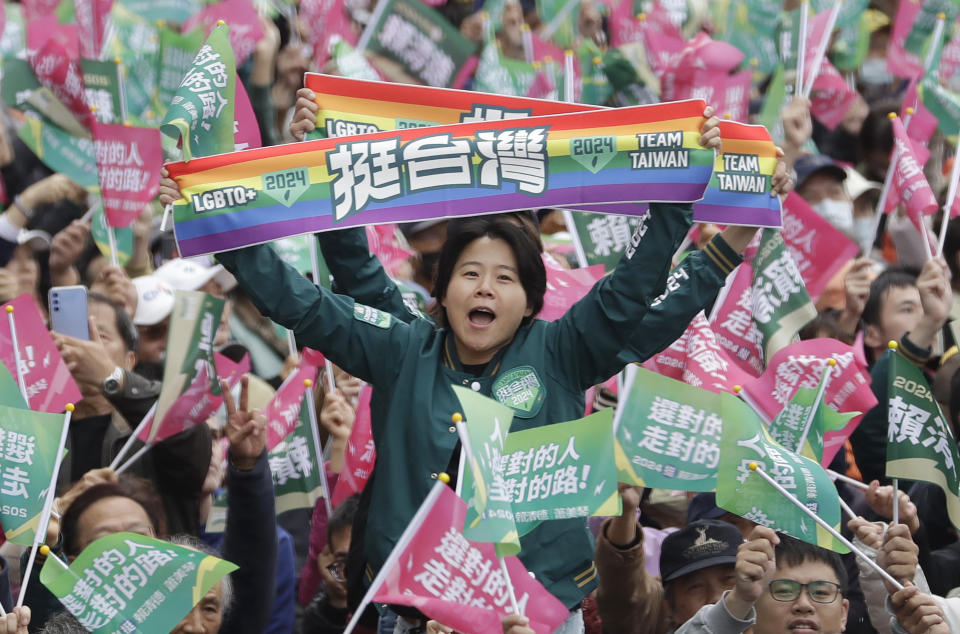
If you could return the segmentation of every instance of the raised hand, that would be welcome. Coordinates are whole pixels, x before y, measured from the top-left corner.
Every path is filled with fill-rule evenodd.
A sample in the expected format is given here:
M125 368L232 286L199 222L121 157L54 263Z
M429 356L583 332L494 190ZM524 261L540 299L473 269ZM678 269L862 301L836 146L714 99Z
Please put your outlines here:
M229 386L225 380L220 382L227 414L227 422L225 427L229 443L229 459L232 466L241 471L249 471L254 468L259 457L264 453L266 444L266 418L259 409L248 411L248 377L244 376L241 381L240 408L236 407Z
M295 105L295 111L290 126L290 133L293 138L298 141L302 141L309 132L313 131L316 127L318 110L318 106L315 100L316 96L314 92L308 88L301 88L296 92L297 97Z

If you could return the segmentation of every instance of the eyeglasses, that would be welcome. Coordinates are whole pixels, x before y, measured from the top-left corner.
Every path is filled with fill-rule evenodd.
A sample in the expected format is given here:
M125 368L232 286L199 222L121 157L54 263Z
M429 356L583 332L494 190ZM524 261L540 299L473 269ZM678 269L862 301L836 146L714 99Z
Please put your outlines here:
M344 562L336 562L336 561L326 566L326 568L330 573L334 580L341 583L346 581L344 574L343 575L345 566Z
M778 579L771 582L769 586L771 595L776 601L787 602L796 600L805 587L808 597L815 603L828 604L834 602L839 594L840 588L838 584L823 580L813 581L805 584L789 579Z

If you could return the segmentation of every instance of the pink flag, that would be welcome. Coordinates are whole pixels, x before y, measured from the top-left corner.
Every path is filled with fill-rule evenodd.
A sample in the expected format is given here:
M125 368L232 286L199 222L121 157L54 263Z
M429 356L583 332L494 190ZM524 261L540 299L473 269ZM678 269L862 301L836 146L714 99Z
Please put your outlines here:
M338 36L352 46L356 45L359 37L351 25L344 0L301 0L300 7L300 17L306 22L310 36L310 40L313 45L314 58L317 68L323 69L330 57L330 42L332 37Z
M439 496L432 493L426 501L435 500L423 517L418 512L419 526L410 525L415 531L408 543L400 543L386 563L386 579L373 599L377 602L414 607L431 618L459 631L468 632L500 632L502 618L512 612L505 578L496 556L493 544L469 542L461 533L466 513L466 504L448 487L438 483ZM518 557L510 556L505 561L521 613L530 618L530 627L539 634L553 632L569 615L567 608L530 576Z
M890 168L894 170L892 185L885 212L890 213L900 203L904 204L907 215L919 229L922 225L922 216L935 213L938 208L937 200L914 153L913 142L909 139L900 119L896 118L892 120L894 135L894 154L897 162Z
M237 80L235 84L235 96L234 113L235 121L234 134L235 151L263 147L258 123L247 93L241 81Z
M105 31L106 21L114 0L73 0L75 16L80 35L79 44L81 57L89 59L99 59Z
M39 18L43 18L52 14L60 3L60 0L21 0L21 4L23 12L23 16L26 23L30 23Z
M727 283L728 290L723 293L721 303L715 310L711 323L718 342L729 358L737 364L741 370L749 376L760 376L764 367L764 358L761 346L762 336L753 319L753 269L749 262L743 262L734 273L732 279L728 278Z
M913 79L908 85L903 101L900 113L901 119L906 122L908 114L906 112L907 107L913 108L913 113L910 117L909 123L904 125L905 130L913 142L914 152L919 163L924 166L931 155L928 146L929 142L937 128L938 122L936 118L923 104L917 96L917 80Z
M832 130L841 123L850 108L859 97L858 93L850 88L845 80L830 62L824 57L820 71L813 83L810 95L811 103L811 114L825 126Z
M148 203L158 194L160 170L163 158L159 129L100 123L94 120L92 125L101 193L108 222L113 227L127 227L134 221Z
M837 362L824 396L824 401L838 412L867 412L877 404L877 400L870 388L870 377L862 351L833 339L820 338L803 341L784 347L772 357L764 374L743 384L744 391L770 421L780 412L799 387L817 388L827 360L833 357ZM851 420L843 430L827 433L825 438L823 464L829 464L837 452L859 423L862 416L857 416Z
M138 437L143 442L149 444L158 442L182 432L205 421L218 410L223 402L223 395L210 392L211 378L208 373L208 364L204 363L191 384L173 403L161 422L152 419L150 424L144 426ZM239 363L235 363L227 357L219 353L214 353L216 375L213 380L223 378L231 389L240 381L242 375L250 371L249 355L245 355Z
M955 29L953 36L945 45L941 52L939 71L939 78L942 84L946 86L956 87L960 82L960 29ZM960 16L958 16L957 24L960 24ZM945 25L948 29L950 25Z
M79 33L77 25L73 24L60 25L55 15L48 15L34 19L26 24L26 47L27 59L31 60L40 50L47 41L52 39L60 43L64 48L69 59L77 60L79 53Z
M44 324L44 319L29 294L23 294L3 305L3 310L0 314L0 359L13 376L17 377L15 358L6 307L13 306L21 369L24 379L30 409L50 413L63 412L67 403L78 403L83 397Z
M604 276L605 270L603 264L599 264L588 267L569 270L556 268L552 266L546 266L547 278L547 290L542 311L537 317L547 321L553 321L563 316L571 306L588 293L595 283ZM542 255L545 263L549 257Z
M389 276L396 277L399 268L405 264L414 252L401 247L396 235L397 229L396 224L385 224L381 225L366 225L366 233L370 252L377 256Z
M302 361L318 368L325 366L325 358L323 354L313 349L304 347L301 352Z
M527 92L526 97L544 99L557 89L553 81L543 68L537 69L537 73Z
M361 389L354 423L345 453L344 462L340 475L331 497L331 503L335 508L344 500L354 494L361 492L369 479L376 461L376 451L372 434L370 400L372 393L372 387L366 383Z
M890 73L896 76L909 79L917 78L923 75L923 60L917 55L906 50L905 43L913 28L922 7L920 2L910 1L903 1L898 3L898 9L889 38L887 61L887 68Z
M316 381L317 375L317 367L313 365L304 357L297 368L291 373L277 391L273 398L264 410L267 422L267 452L271 451L293 431L297 424L304 395L307 391L306 380Z
M815 302L832 278L849 260L857 255L858 247L854 242L815 211L795 191L791 191L784 201L782 215L782 235L801 274L809 294Z
M70 51L60 38L49 38L41 45L35 55L30 56L29 61L40 84L49 88L85 128L90 128L94 119L86 103L83 80L76 49Z
M258 14L250 0L225 0L221 2L208 6L198 13L191 16L183 25L181 33L186 33L203 24L207 37L220 19L224 20L229 27L229 40L234 51L237 67L241 66L253 52L257 42L263 35L263 31Z
M734 385L741 384L750 377L735 363L731 361L702 311L695 317L682 336L666 349L652 357L642 364L645 368L671 378L715 392L731 392Z

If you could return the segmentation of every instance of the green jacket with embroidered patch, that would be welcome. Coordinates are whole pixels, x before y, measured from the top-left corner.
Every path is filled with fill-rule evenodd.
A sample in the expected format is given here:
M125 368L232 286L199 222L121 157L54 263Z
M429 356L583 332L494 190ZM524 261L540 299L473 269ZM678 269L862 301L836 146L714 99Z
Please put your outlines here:
M449 417L460 408L450 384L467 385L485 395L507 399L520 394L513 431L581 418L584 410L584 391L621 370L623 363L618 354L630 345L632 336L651 301L664 290L671 256L693 221L691 205L652 204L650 212L634 233L634 257L624 257L613 273L603 279L561 318L553 322L538 320L519 329L513 341L498 353L479 378L463 370L448 332L421 318L405 322L314 285L280 260L269 245L260 245L218 255L220 261L231 272L260 311L295 332L299 343L318 349L346 371L374 385L371 413L378 454L365 540L368 561L374 574L380 567L433 484L436 474L446 469L458 439ZM522 538L520 559L545 587L571 608L597 585L592 540L583 519L547 521ZM496 382L510 373L523 374L524 384L534 393L532 398Z

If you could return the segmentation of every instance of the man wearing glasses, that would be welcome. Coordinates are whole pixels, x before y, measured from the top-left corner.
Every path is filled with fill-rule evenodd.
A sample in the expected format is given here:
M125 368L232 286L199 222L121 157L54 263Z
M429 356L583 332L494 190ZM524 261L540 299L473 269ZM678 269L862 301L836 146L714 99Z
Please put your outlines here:
M832 552L773 531L758 525L750 534L748 540L739 547L735 566L736 582L733 590L727 591L719 602L702 607L694 617L677 630L677 634L733 634L743 632L752 627L752 634L832 634L845 630L849 602L845 597L847 576L839 556Z

